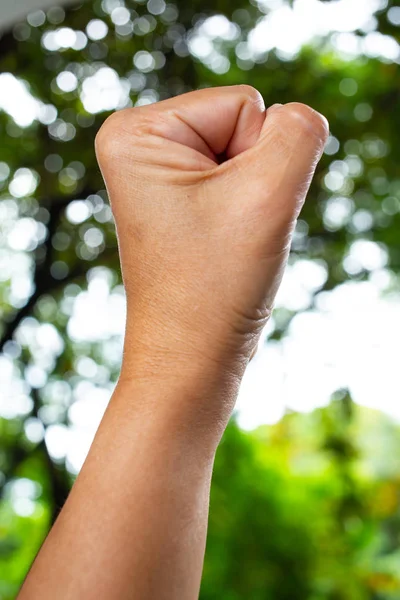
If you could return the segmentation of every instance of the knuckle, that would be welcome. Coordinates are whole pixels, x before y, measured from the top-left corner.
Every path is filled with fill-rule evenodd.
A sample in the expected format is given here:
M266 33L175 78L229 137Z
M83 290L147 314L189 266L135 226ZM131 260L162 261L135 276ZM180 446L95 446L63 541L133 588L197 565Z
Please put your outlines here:
M295 102L287 104L283 107L282 116L284 113L284 118L290 119L292 126L296 127L304 135L309 135L310 133L317 137L319 141L325 141L329 134L329 126L327 120L319 113L310 107L304 104Z
M121 145L120 135L121 129L121 123L124 116L120 114L126 111L119 111L110 115L103 123L96 135L95 142L95 150L97 156L100 160L104 158L110 159L119 152Z
M245 97L245 99L255 103L264 105L264 101L261 93L254 87L250 85L246 84L242 84L238 86L240 91Z
M124 109L111 114L105 121L97 133L95 140L95 147L96 153L99 158L107 158L108 160L126 153L127 147L133 148L132 144L127 144L127 136L131 140L136 139L136 145L142 146L144 142L143 139L154 135L158 135L162 133L163 121L162 115L157 110L149 110L150 107Z

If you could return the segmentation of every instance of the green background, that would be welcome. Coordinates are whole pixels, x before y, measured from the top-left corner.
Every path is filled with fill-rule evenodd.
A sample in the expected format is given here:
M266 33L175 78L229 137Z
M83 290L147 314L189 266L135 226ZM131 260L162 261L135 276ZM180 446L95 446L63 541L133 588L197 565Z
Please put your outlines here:
M398 63L362 56L349 61L335 53L326 37L289 59L273 50L253 60L238 57L237 47L269 9L241 0L199 0L170 2L159 15L144 2L124 2L131 12L133 30L116 28L103 4L96 0L71 9L50 11L43 23L32 17L0 38L0 72L10 72L28 82L32 95L57 108L60 129L37 123L20 129L6 113L0 112L0 161L10 169L0 184L0 206L11 207L8 185L17 169L23 167L35 170L40 180L34 195L14 201L18 216L43 222L47 236L31 251L33 291L25 306L13 306L9 280L0 279L0 351L12 358L17 375L23 380L25 367L35 363L35 348L14 338L26 318L55 326L65 343L64 349L48 368L48 382L63 382L70 390L83 379L76 369L77 357L88 356L105 369L110 382L116 381L119 365L107 361L103 343L79 343L68 337L68 300L87 287L93 267L106 268L113 286L121 285L113 221L104 204L106 196L93 151L94 136L108 113L89 114L83 108L78 89L64 94L54 82L59 72L70 69L81 78L102 63L114 69L120 77L136 81L130 95L133 105L147 93L160 99L200 87L246 83L260 89L267 103L297 101L310 104L329 118L335 152L324 154L301 218L290 261L306 258L324 263L329 274L320 294L348 280L365 281L372 275L366 270L348 274L342 264L352 243L360 238L377 242L387 250L392 294L398 292L400 265L400 75ZM336 391L330 406L307 415L287 414L280 423L248 433L240 430L233 419L218 450L212 490L209 533L201 595L201 600L378 600L400 598L400 428L385 415L355 405L346 389ZM0 418L0 600L14 599L33 557L64 501L74 478L64 463L49 455L45 441L32 442L27 434L27 419L40 419L46 427L55 423L68 424L69 398L61 398L45 387L29 389L33 410L17 418ZM213 44L231 63L228 71L219 75L190 54L186 40L206 16L220 13L238 25L238 37L231 41L216 39ZM106 38L90 42L81 50L49 51L41 42L44 33L64 26L82 32L93 17L105 21L109 28ZM69 222L65 212L69 202L80 198L101 205L80 227ZM347 175L342 188L334 194L324 178L337 160L359 166ZM351 199L351 214L339 224L328 221L325 210L338 196ZM386 17L394 2L390 1L375 14L377 30L398 39L400 30ZM139 51L158 52L159 65L143 74L133 67L132 58ZM276 311L271 339L283 338L294 313L282 307ZM35 505L31 516L21 516L15 509L15 499L26 494ZM102 231L102 242L96 247L85 245L84 233L92 227ZM361 210L369 226L356 228L352 216ZM50 155L61 156L63 167L48 169ZM64 131L73 131L66 141Z

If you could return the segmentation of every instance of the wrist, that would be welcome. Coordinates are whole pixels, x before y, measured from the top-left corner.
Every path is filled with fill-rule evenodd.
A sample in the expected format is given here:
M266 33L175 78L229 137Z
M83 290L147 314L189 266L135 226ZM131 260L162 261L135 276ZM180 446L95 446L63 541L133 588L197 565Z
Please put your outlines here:
M163 344L158 340L150 341L140 337L133 338L127 333L124 346L124 356L116 393L143 415L166 422L171 431L179 431L183 436L187 435L191 441L195 438L217 446L234 407L240 384L248 360L224 360L193 349L188 345L178 345L171 341L169 346Z
M149 375L153 378L162 379L176 378L178 371L181 378L190 380L197 377L212 381L216 379L221 383L225 382L229 386L234 379L240 383L250 358L257 344L261 328L255 332L230 332L231 327L221 319L197 319L192 315L190 319L182 316L147 317L139 316L139 310L132 313L128 310L124 344L123 362L121 368L121 378L128 380Z

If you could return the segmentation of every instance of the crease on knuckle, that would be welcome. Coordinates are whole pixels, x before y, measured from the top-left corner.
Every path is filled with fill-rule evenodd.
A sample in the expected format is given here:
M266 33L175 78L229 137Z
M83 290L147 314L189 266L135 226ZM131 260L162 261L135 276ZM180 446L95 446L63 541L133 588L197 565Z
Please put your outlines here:
M137 137L142 138L151 137L149 136L159 135L160 125L160 117L158 113L154 112L150 114L141 114L136 121L134 126L130 132Z

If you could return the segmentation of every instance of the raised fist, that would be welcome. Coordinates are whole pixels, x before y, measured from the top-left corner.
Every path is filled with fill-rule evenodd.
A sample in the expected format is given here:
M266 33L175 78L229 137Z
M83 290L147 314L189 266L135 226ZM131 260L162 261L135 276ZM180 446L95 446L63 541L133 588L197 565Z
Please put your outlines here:
M141 364L156 371L161 362L181 361L183 365L213 363L241 376L257 341L258 337L270 314L290 248L291 236L328 134L328 123L319 113L302 104L275 105L266 110L261 95L248 85L197 91L155 104L116 112L104 123L96 139L97 156L107 187L116 224L128 310L124 358L121 377L129 378Z

